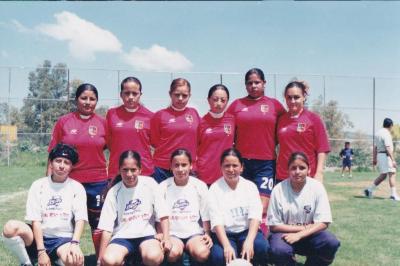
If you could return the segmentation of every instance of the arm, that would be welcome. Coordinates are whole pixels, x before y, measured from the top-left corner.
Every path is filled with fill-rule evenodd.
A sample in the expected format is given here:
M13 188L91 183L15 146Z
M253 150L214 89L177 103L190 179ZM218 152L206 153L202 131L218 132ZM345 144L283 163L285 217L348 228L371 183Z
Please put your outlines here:
M248 234L243 244L241 254L241 258L245 258L249 261L253 258L254 254L254 241L256 237L260 223L260 221L256 219L250 219Z
M318 153L317 158L317 165L316 172L314 178L322 183L323 183L323 173L326 157L326 153L322 152L323 153Z
M289 232L285 233L282 237L287 243L292 244L293 244L304 238L305 238L313 234L321 231L326 229L328 227L328 223L314 223L316 224L312 224L301 226L302 228L303 229L297 232ZM278 226L274 226L270 229L273 230L285 229L284 226L290 226L288 225L282 225ZM293 229L293 231L298 229L299 226L295 225Z
M51 266L51 262L49 257L44 246L43 235L43 234L40 221L32 221L32 229L38 252L38 265L41 266Z
M377 148L378 147L374 146L373 151L373 165L374 167L377 163Z
M106 249L110 241L112 236L112 232L107 231L103 230L102 233L100 245L99 250L99 256L98 258L97 265L100 265L101 263L102 258L104 255Z
M85 222L84 220L78 220L75 225L73 236L71 242L68 253L67 254L67 262L71 263L73 265L82 265L84 260L84 257L79 245L81 236L84 228Z
M204 234L202 237L202 241L204 241L206 246L210 249L212 247L213 243L211 238L210 235L211 228L210 221L204 221L202 222L203 226Z
M169 219L167 215L166 217L162 217L160 220L160 225L161 231L163 235L163 238L161 242L163 248L165 252L169 252L171 250L172 246L172 244L170 240L169 229Z
M397 168L397 166L394 156L393 150L390 146L386 146L386 149L388 157L390 157L392 161L393 167L396 168Z
M235 252L232 246L231 245L229 240L227 236L223 225L216 225L214 228L216 234L218 239L222 246L224 251L224 255L225 261L227 264L231 262L234 258L235 260Z

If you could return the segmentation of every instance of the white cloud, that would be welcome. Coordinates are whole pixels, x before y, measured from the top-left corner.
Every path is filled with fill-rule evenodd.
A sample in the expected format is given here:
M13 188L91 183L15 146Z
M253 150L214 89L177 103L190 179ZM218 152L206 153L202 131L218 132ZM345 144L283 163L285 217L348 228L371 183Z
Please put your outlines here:
M71 12L64 11L54 15L57 21L55 24L42 24L37 26L36 29L41 33L49 36L57 40L68 42L69 51L73 57L84 60L94 60L96 52L101 52L122 53L121 44L117 37L111 32L101 28L89 21L83 19Z
M152 71L186 71L192 68L193 65L184 55L177 51L170 51L164 47L154 44L148 49L141 49L137 47L133 47L129 53L124 55L124 60L135 68L139 70Z
M11 22L13 26L17 31L21 33L25 33L31 31L30 29L25 26L17 20L16 19L12 19Z

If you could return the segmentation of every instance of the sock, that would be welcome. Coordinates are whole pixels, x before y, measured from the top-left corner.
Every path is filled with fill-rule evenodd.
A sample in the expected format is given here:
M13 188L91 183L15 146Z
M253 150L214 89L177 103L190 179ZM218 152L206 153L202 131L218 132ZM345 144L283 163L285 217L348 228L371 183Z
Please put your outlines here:
M372 192L378 187L374 184L372 184L368 189L368 190Z
M101 238L102 234L102 230L96 229L92 231L92 239L94 246L96 254L96 257L98 257L99 253Z
M9 238L2 236L3 241L5 245L18 259L21 265L22 264L32 265L28 254L25 248L25 244L23 240L20 236L17 236Z
M391 196L393 196L397 197L398 196L396 191L396 187L392 187L390 188L391 192Z
M268 236L269 230L267 229L269 229L267 225L266 224L267 220L266 218L266 214L263 214L262 220L260 225L260 229L262 232L264 236Z

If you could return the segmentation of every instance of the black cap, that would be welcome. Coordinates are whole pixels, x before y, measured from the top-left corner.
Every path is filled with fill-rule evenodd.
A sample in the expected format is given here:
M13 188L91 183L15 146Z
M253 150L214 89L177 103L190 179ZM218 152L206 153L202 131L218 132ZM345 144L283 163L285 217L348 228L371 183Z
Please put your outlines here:
M62 157L68 159L72 162L73 165L77 163L79 159L77 151L71 146L67 144L59 143L51 150L51 151L49 154L49 160L51 160L51 161L58 157Z

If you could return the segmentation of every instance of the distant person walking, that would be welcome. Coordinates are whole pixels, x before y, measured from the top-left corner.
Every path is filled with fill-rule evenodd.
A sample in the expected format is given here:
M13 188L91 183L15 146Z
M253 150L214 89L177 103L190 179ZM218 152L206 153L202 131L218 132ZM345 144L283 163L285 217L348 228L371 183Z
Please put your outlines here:
M378 131L375 137L375 145L373 151L373 165L377 165L380 175L376 178L371 186L364 190L365 197L372 198L373 192L379 185L383 181L389 176L389 182L391 193L390 199L397 201L400 201L400 198L396 192L395 179L397 165L394 156L394 150L391 132L390 132L393 126L393 121L389 118L385 118L383 124L383 128Z
M340 155L340 156L342 160L342 169L341 176L344 177L344 172L347 167L348 169L349 177L352 177L352 169L351 171L353 156L354 154L352 148L350 148L350 142L346 141L348 142L345 142L345 146L344 149L341 150Z

